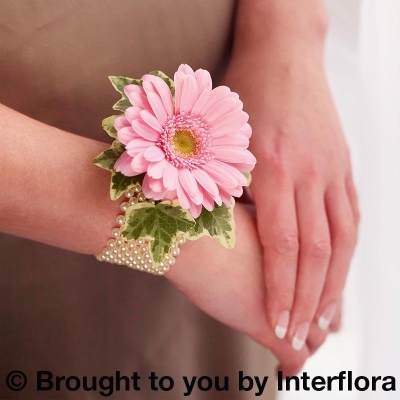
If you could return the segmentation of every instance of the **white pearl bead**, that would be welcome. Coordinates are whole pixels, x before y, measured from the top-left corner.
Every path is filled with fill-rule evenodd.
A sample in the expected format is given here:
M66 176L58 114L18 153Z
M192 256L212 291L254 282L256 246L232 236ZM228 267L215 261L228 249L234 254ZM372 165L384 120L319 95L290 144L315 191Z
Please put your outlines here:
M125 222L125 218L122 216L118 216L116 220L116 221L119 225L123 225Z
M129 203L127 202L123 202L122 204L121 202L120 208L122 211L126 211L129 206Z
M134 191L131 189L130 189L125 192L125 196L128 198L132 198L130 197L134 196Z
M118 228L114 228L112 231L112 236L117 238L119 236L120 232Z
M132 205L136 204L138 203L138 199L136 197L132 197L131 199L130 197L129 204Z

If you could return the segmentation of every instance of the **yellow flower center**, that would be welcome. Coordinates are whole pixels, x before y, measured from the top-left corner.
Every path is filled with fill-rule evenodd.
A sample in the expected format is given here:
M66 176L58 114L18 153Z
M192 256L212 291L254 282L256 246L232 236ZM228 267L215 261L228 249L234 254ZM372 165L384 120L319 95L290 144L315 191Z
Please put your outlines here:
M173 140L174 148L175 150L184 155L192 154L196 152L197 147L196 140L192 132L188 130L179 130L175 132L175 133L172 140Z

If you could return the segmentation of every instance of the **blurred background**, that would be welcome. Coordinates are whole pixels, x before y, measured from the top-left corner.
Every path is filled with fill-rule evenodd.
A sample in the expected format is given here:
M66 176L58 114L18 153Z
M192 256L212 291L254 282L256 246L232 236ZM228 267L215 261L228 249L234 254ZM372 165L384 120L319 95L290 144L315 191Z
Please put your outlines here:
M327 4L330 15L330 28L326 51L326 65L331 87L351 151L361 210L361 219L359 241L344 296L344 311L341 330L338 334L329 336L326 343L303 367L312 376L323 376L336 375L342 370L353 371L353 375L376 376L395 375L398 385L400 377L400 262L399 255L400 233L399 195L400 169L400 2L396 0L327 0ZM321 399L366 400L399 399L399 392L367 391L341 392L334 390L330 392L288 392L279 394L278 400L302 400Z

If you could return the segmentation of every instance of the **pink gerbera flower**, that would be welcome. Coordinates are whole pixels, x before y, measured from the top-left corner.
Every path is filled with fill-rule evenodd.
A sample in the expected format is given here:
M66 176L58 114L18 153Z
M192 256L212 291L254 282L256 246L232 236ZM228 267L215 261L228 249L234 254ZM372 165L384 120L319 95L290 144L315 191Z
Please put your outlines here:
M125 145L126 149L115 164L115 170L127 176L134 176L146 172L141 188L146 197L157 200L166 199L178 199L182 207L188 209L195 219L201 212L202 206L211 211L215 204L231 206L231 196L241 197L246 180L242 172L250 172L256 164L255 158L247 149L252 130L248 122L248 115L243 110L243 104L237 95L224 85L213 89L209 72L201 69L195 72L188 65L182 64L174 75L175 89L175 102L167 84L161 78L151 75L143 75L143 87L136 85L127 85L124 90L132 105L123 115L115 119L114 125L118 133L118 140Z

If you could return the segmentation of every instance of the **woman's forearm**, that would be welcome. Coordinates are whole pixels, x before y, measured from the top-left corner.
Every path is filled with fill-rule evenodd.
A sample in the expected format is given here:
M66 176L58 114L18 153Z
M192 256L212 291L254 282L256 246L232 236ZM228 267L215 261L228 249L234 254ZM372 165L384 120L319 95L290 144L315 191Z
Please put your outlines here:
M328 23L328 17L323 0L309 0L305 1L289 0L240 0L239 4L235 29L234 54L238 52L250 53L255 52L261 57L270 55L277 50L281 53L288 53L317 52L322 53L323 45Z
M4 232L74 251L91 254L99 252L105 244L115 223L119 208L119 202L112 201L109 196L109 172L93 166L92 159L102 151L107 148L106 144L74 135L49 126L29 118L4 106L0 106L0 118L2 125L0 136L2 155L0 162L0 181L2 188L0 196L0 230Z

